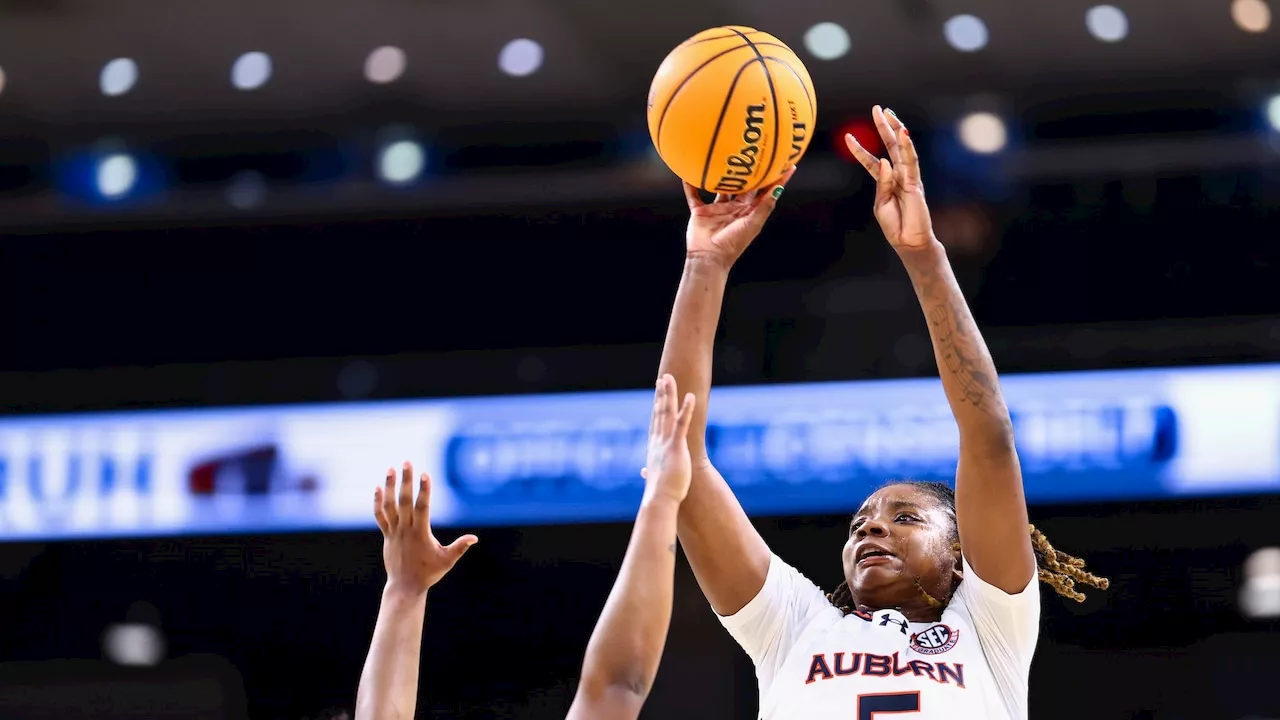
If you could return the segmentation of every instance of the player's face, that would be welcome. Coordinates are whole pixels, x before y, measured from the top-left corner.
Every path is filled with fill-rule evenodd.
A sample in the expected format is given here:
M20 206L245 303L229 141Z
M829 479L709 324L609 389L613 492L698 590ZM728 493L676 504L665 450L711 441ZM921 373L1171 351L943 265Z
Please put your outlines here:
M951 516L932 496L908 484L886 486L869 497L853 518L850 536L843 549L844 574L858 606L876 609L913 607L922 601L921 587L936 599L944 600L949 597L957 566L957 556L953 549L955 532Z

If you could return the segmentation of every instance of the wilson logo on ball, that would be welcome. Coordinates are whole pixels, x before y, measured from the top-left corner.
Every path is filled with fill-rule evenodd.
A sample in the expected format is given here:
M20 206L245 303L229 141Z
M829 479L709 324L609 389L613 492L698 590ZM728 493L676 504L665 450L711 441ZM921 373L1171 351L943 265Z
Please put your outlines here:
M714 189L718 192L729 193L740 193L746 188L748 180L755 174L760 152L760 144L764 136L764 114L768 106L763 103L747 106L744 122L745 126L741 136L743 145L736 154L730 155L726 160L726 169Z

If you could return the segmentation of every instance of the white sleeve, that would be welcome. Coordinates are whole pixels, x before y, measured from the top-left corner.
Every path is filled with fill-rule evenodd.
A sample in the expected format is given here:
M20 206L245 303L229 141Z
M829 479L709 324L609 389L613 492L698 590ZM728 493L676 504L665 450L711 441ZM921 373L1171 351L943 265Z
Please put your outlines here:
M754 663L761 693L765 693L798 637L811 622L825 611L839 614L816 585L797 570L775 555L771 555L769 569L763 586L756 596L734 615L718 617L721 622Z
M970 615L982 649L995 678L998 689L1012 717L1026 717L1026 704L1030 666L1038 638L1040 614L1040 599L1038 577L1034 572L1027 586L1017 594L1010 594L982 580L964 559L963 564L964 575L957 592Z

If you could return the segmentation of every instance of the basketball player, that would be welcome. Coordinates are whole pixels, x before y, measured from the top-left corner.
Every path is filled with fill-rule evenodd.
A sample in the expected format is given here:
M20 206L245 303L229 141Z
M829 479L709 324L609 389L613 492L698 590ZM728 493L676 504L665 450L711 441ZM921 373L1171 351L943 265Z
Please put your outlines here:
M569 720L633 720L637 718L656 675L668 631L673 600L677 513L690 485L691 465L687 436L694 409L694 395L687 394L677 408L677 389L674 379L667 374L658 380L652 413L646 468L646 486L622 568L587 647L580 683L568 716ZM427 593L478 539L468 534L443 547L434 537L429 524L430 477L422 474L416 503L412 491L413 466L404 464L398 493L393 469L387 472L385 489L375 490L375 517L384 537L384 562L388 577L371 647L358 689L356 720L413 719L418 691L418 670Z
M895 482L870 495L854 515L841 554L845 582L830 596L769 550L708 458L704 440L714 338L728 272L765 223L790 175L758 193L703 202L693 187L685 186L691 217L687 232L687 259L670 322L660 369L700 398L690 434L694 478L680 514L679 536L696 576L718 617L755 663L763 720L885 720L889 713L913 713L916 719L1021 720L1027 718L1028 674L1038 635L1039 609L1038 577L1064 596L1081 599L1074 583L1106 588L1106 581L1086 573L1080 560L1055 551L1029 523L1010 418L996 378L996 370L932 228L915 147L903 123L877 106L872 113L890 160L878 159L847 136L849 147L877 182L874 212L884 234L904 264L927 320L944 391L959 428L960 453L954 490L941 483Z
M355 714L356 720L410 720L415 717L421 645L428 591L448 573L468 549L479 540L475 535L463 535L447 546L442 545L431 531L429 513L431 479L425 472L420 477L416 503L414 498L412 464L405 462L402 469L398 493L394 468L387 470L384 488L375 489L374 510L375 520L384 537L383 557L387 578L371 645L359 684Z
M677 385L673 377L665 374L658 380L651 422L645 476L646 488L620 572L589 642L584 661L581 680L567 720L632 720L636 719L655 679L667 636L672 612L677 520L680 506L688 491L692 473L687 433L696 408L693 394L686 394L677 411Z

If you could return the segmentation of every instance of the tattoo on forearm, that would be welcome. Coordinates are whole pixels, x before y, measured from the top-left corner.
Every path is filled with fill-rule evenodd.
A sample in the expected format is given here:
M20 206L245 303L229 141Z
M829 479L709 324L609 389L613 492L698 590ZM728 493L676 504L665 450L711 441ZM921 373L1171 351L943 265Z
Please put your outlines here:
M987 354L984 342L959 290L941 273L926 271L913 279L924 307L939 359L940 371L949 374L958 385L962 402L994 415L1008 416L1001 396L994 366Z
M936 305L930 311L927 318L937 334L938 350L946 370L957 378L965 401L978 408L985 408L998 392L998 387L991 376L981 368L980 355L973 346L974 337L966 332L966 326L972 326L972 321L967 319L957 322L950 309L944 305Z

